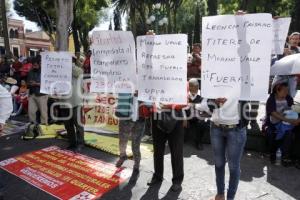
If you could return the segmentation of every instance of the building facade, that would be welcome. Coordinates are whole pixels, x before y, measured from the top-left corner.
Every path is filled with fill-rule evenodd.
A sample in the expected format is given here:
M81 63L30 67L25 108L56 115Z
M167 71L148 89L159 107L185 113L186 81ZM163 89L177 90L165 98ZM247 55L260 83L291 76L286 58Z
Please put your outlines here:
M10 43L10 49L14 56L35 56L39 51L44 50L50 50L51 44L49 36L44 32L43 31L39 31L33 32L24 30L24 24L22 20L10 19L8 19L8 31ZM4 38L0 34L0 54L3 55L5 54L4 42Z

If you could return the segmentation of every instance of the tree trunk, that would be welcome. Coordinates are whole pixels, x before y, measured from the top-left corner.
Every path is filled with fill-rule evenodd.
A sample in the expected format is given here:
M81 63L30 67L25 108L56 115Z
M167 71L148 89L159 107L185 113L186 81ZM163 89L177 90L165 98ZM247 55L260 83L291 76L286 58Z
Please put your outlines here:
M74 45L75 49L75 53L78 52L80 52L81 46L81 42L80 44L79 38L77 26L73 24L73 28L72 26L73 31L72 32Z
M200 29L201 31L200 22L200 9L198 4L195 9L195 15L194 30L194 35L193 42L196 43L200 43L201 38L200 37Z
M88 31L89 29L88 28L86 29L79 30L79 35L80 41L83 47L83 51L86 53L89 49L90 44L89 41L88 35L89 31Z
M130 12L131 27L131 30L135 38L137 36L136 27L136 22L135 9L133 5L131 5Z
M218 5L218 0L211 0L207 1L208 11L208 15L210 16L219 14L217 13Z
M74 43L75 51L74 53L80 52L81 44L79 40L78 29L78 23L76 19L76 10L77 6L78 5L74 6L73 11L73 17L72 30L73 41ZM77 0L77 2L76 5L78 2Z
M300 1L298 0L294 0L294 9L292 17L292 22L291 27L292 31L299 31L300 29Z
M242 0L239 7L241 9L239 10L247 11L249 3L249 1L247 0Z
M143 4L141 4L140 9L139 7L141 22L142 22L143 34L145 34L148 30L147 31L146 16L146 12L145 5Z
M3 29L3 35L4 39L5 51L6 56L8 56L9 58L13 55L12 54L10 50L9 38L8 31L7 18L6 13L6 9L5 0L1 0L1 13Z
M69 33L69 29L72 24L73 18L73 12L74 0L56 0L55 2L57 19L56 20L56 50L59 51L68 51Z
M167 31L168 33L172 33L173 29L172 31L172 25L171 20L172 22L171 17L171 10L170 5L168 2L166 5L166 11L168 20Z
M173 25L174 33L177 33L177 8L174 8L173 15L173 21L174 27Z

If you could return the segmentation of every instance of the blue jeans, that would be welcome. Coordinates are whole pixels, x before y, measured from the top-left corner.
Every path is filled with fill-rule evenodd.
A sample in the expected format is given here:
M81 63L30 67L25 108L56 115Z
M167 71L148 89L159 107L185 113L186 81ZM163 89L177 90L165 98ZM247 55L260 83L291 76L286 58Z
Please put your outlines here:
M240 175L240 162L243 152L244 147L246 142L246 127L242 128L238 128L228 129L217 127L213 124L211 124L211 139L212 147L214 155L216 177L217 191L219 195L224 195L225 185L225 171L226 157L227 159L230 173L229 186L227 193L227 200L233 200L235 196L238 187Z

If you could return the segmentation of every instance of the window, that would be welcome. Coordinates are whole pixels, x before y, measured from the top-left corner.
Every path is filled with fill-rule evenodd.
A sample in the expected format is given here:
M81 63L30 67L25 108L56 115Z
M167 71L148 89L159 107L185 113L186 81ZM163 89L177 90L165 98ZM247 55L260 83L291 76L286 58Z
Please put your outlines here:
M15 38L19 38L18 30L16 29L14 34Z
M17 47L13 47L13 54L14 56L18 56L19 58L19 48Z
M5 48L2 46L0 46L0 55L4 55L5 53Z
M10 29L9 36L10 38L14 38L15 33L13 29Z

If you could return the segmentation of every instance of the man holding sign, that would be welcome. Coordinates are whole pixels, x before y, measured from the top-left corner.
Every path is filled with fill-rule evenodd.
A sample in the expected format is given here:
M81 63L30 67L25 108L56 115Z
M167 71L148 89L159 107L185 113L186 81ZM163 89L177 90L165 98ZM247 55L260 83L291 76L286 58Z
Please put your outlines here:
M272 24L273 24L271 14L254 14L233 16L228 15L222 16L203 17L202 36L203 48L202 57L202 96L211 99L205 107L209 107L212 113L211 134L211 141L214 154L217 192L215 200L225 200L225 165L228 160L230 174L229 185L227 193L227 200L234 200L240 177L240 162L246 141L246 128L249 118L248 106L241 100L248 101L261 101L266 100L267 96L270 68L270 58L271 54L273 33ZM223 98L218 97L223 96Z
M171 104L187 104L187 68L186 70L187 56L186 48L187 46L187 36L182 34L175 35L155 35L141 36L137 38L138 78L138 91L139 95L138 99L145 102L155 103L155 112L152 125L153 131L154 163L154 175L147 185L151 186L162 182L163 178L164 152L167 141L170 147L173 176L172 180L173 184L171 188L172 192L181 190L181 184L184 178L183 163L183 142L184 138L183 127L183 122L175 117L182 117L182 109L184 106L176 105L172 106Z
M48 124L48 104L47 106L48 101L48 97L49 96L44 93L40 92L41 84L41 60L40 56L35 57L37 58L32 59L32 68L29 73L27 79L29 90L29 105L28 110L29 118L31 123L37 124L36 113L38 110L40 113L41 119L41 123L44 124Z

